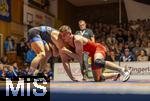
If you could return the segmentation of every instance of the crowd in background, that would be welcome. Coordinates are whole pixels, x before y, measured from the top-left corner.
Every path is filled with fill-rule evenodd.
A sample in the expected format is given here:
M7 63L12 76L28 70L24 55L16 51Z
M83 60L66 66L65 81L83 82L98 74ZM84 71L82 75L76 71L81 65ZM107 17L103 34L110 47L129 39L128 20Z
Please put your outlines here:
M88 27L93 30L94 34L95 34L96 42L99 42L105 46L107 50L107 55L106 59L110 61L125 61L123 62L132 61L146 61L150 60L150 19L141 20L139 19L135 21L130 21L126 24L119 25L119 26L111 24L105 24L100 22L102 21L99 20L94 23L88 24Z

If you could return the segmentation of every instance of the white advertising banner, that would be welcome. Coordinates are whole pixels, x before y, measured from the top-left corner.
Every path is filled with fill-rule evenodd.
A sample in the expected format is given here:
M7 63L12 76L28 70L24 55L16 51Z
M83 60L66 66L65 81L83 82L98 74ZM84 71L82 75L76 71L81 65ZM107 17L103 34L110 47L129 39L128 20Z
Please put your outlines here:
M62 63L55 63L54 66L54 80L57 81L70 81L70 79L67 74L64 68ZM80 64L78 63L70 63L71 70L73 75L74 76L79 79L82 79L82 76L80 68Z
M150 62L121 62L120 64L122 67L127 66L132 68L131 77L131 79L146 79L150 78ZM65 71L63 66L62 63L55 63L54 68L54 80L57 81L70 81L69 77L68 76ZM70 65L72 73L76 78L81 79L82 79L81 70L80 72L80 67L79 63L70 63ZM114 71L107 70L104 72L112 72ZM117 61L116 64L119 64ZM140 77L142 78L139 78Z
M132 68L132 75L150 75L150 62L123 62L122 61L121 66L125 66L126 65Z

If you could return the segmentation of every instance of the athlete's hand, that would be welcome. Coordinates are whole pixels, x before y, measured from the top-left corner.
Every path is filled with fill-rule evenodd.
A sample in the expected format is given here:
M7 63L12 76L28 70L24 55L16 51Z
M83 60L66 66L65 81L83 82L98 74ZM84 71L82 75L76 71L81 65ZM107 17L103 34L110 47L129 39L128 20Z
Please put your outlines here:
M74 78L71 78L71 80L75 82L79 82L80 81Z

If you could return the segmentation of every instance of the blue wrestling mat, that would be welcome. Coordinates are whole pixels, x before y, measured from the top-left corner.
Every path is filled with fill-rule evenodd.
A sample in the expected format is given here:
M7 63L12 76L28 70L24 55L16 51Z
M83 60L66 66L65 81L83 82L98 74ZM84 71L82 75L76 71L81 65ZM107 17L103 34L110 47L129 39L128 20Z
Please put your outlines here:
M146 80L138 81L140 80L131 80L127 82L115 81L97 82L70 82L72 81L54 82L54 81L50 83L50 101L150 101L150 81Z

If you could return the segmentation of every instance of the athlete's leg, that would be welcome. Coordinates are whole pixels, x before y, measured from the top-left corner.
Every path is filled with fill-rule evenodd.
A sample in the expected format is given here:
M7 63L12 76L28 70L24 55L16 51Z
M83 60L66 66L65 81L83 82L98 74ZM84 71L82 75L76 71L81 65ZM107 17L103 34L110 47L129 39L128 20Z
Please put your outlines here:
M52 55L51 47L44 41L43 41L46 55L41 61L40 65L40 69L39 67L41 73L43 73L46 68L47 68L47 64L48 60Z
M38 41L35 41L31 43L31 46L32 50L36 53L36 57L32 60L30 67L29 74L33 75L34 72L37 68L42 59L44 59L46 55L44 46L42 40L39 39Z
M101 53L97 53L99 52L95 53L94 58L94 60L95 66L99 66L108 68L109 69L114 70L118 72L123 76L123 80L121 81L127 81L129 79L130 75L130 71L125 71L125 68L124 67L120 67L120 66L114 63L109 61L105 61L103 57L103 54Z
M111 79L115 81L120 77L120 74L119 73L115 73L111 72L113 73L102 73L103 79L107 80L105 79Z
M101 78L102 74L102 68L97 68L94 66L92 66L92 70L94 81L96 81L97 82L102 80L102 76Z

